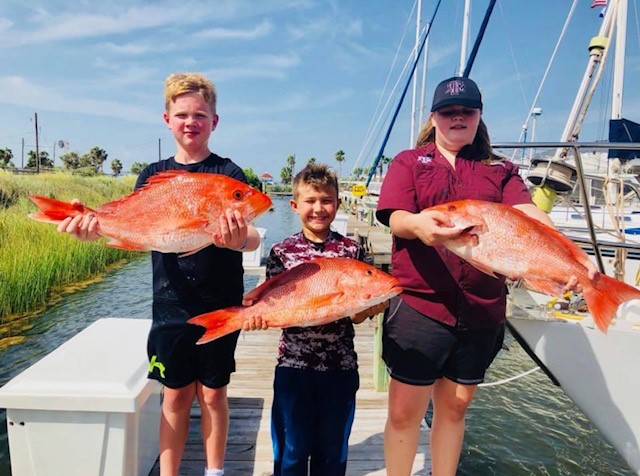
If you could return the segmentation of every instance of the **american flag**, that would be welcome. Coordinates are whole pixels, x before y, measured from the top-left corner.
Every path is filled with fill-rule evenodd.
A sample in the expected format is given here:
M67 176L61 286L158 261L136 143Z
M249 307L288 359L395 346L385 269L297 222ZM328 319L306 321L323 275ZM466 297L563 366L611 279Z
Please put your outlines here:
M608 0L593 0L591 6L591 8L600 7L606 7L607 1Z

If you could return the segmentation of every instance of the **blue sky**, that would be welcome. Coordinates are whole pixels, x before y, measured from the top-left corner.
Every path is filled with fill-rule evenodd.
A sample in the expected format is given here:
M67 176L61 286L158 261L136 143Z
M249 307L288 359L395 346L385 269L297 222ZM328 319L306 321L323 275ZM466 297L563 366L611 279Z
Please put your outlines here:
M0 6L0 147L11 147L19 167L23 137L28 151L35 148L33 114L38 113L41 147L52 155L54 141L67 140L69 148L83 154L96 145L110 154L106 164L118 157L127 171L132 163L157 161L159 139L163 159L174 152L172 137L162 121L164 78L173 71L197 71L207 74L218 87L220 124L211 139L211 150L259 173L267 171L278 178L287 156L295 154L298 165L311 157L338 167L333 157L339 148L346 152L343 175L355 165L369 166L381 144L388 117L382 119L368 142L371 125L377 123L380 104L397 105L399 91L390 95L415 40L414 0L316 0L114 1L4 0ZM481 87L485 104L484 117L494 141L516 141L571 5L570 0L498 0L471 74ZM600 28L599 9L590 9L590 0L580 0L537 105L544 110L536 125L536 140L558 140L587 63L587 44ZM431 30L426 81L426 108L430 106L434 85L455 73L460 61L463 0L444 0ZM640 121L639 94L633 91L633 78L639 76L638 31L629 28L625 108L627 118ZM594 98L581 140L605 139L611 102L603 87ZM384 153L390 157L409 146L411 89ZM489 0L473 0L470 38L473 43ZM436 1L423 0L423 22L431 18ZM633 0L629 4L629 16L636 25L638 14ZM609 74L602 81L610 84Z

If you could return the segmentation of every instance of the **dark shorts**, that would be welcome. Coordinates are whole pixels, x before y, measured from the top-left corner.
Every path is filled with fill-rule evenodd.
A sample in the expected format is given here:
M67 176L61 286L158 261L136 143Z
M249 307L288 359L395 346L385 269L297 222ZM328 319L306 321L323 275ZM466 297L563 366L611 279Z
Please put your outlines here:
M203 328L186 322L189 318L202 313L213 311L216 307L194 306L185 310L183 303L155 300L153 304L153 320L148 339L147 348L150 363L148 377L157 380L169 388L180 388L197 381L210 388L222 388L230 382L230 374L235 371L235 361L234 357L239 331L229 334L204 345L197 345L196 341L205 333Z
M420 313L408 305L399 297L394 297L386 311L383 326L383 357L391 377L401 382L412 385L432 385L438 378L445 377L459 384L473 385L482 383L487 369L501 348L504 337L504 325L488 329L461 330L443 324Z

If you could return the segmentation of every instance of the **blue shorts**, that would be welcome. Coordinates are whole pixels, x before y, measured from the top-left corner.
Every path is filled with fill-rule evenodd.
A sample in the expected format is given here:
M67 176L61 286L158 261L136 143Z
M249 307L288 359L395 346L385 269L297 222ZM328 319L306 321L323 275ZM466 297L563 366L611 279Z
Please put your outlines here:
M412 385L432 385L438 378L445 377L459 384L472 385L482 383L487 369L501 348L503 342L505 329L504 324L488 329L461 330L448 326L420 313L408 305L399 296L391 299L389 308L385 312L383 324L383 357L391 377L401 382Z
M357 370L335 370L321 371L281 367L276 367L275 371L271 429L274 458L274 476L340 476L345 474L347 465L348 443L355 412L355 399L359 384L359 375Z
M204 334L204 328L185 322L190 318L203 313L216 310L215 306L192 306L188 309L179 301L153 300L153 320L148 339L147 348L150 365L148 375L150 379L157 380L167 387L175 389L183 387L197 381L210 388L222 388L230 382L230 374L235 371L235 363L234 354L240 330L203 345L196 345L197 340Z

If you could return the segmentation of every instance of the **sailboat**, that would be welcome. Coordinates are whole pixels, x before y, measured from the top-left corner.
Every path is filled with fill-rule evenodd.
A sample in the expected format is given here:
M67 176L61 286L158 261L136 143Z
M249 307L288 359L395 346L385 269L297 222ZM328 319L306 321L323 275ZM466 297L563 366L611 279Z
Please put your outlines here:
M639 241L624 232L634 228L629 210L623 210L624 199L630 187L638 185L634 174L624 175L626 161L635 155L634 149L640 149L640 136L633 133L637 126L622 118L622 87L627 0L609 0L599 35L593 40L590 61L560 143L554 144L539 144L540 147L557 147L556 156L534 162L526 177L538 187L538 195L547 201L546 205L558 224L568 225L571 220L562 221L561 215L568 205L555 205L558 189L569 198L571 190L577 190L579 203L573 205L582 226L564 232L570 236L573 231L592 254L601 270L637 286L640 274ZM637 402L640 389L636 363L640 361L640 301L631 301L621 306L613 323L606 334L599 331L578 296L557 299L515 286L510 293L508 325L512 333L530 355L592 421L633 470L640 474L640 407ZM608 143L577 143L580 121L584 116L608 51L608 42L615 35L614 100ZM585 172L581 153L593 149L608 150L608 165L606 173L599 175ZM593 194L589 184L598 178L605 183L603 194ZM595 210L591 201L598 196L607 203ZM599 229L596 225L601 214L609 216ZM608 230L615 233L607 242L603 233ZM610 256L603 255L602 249L608 249ZM570 161L568 151L574 151Z

